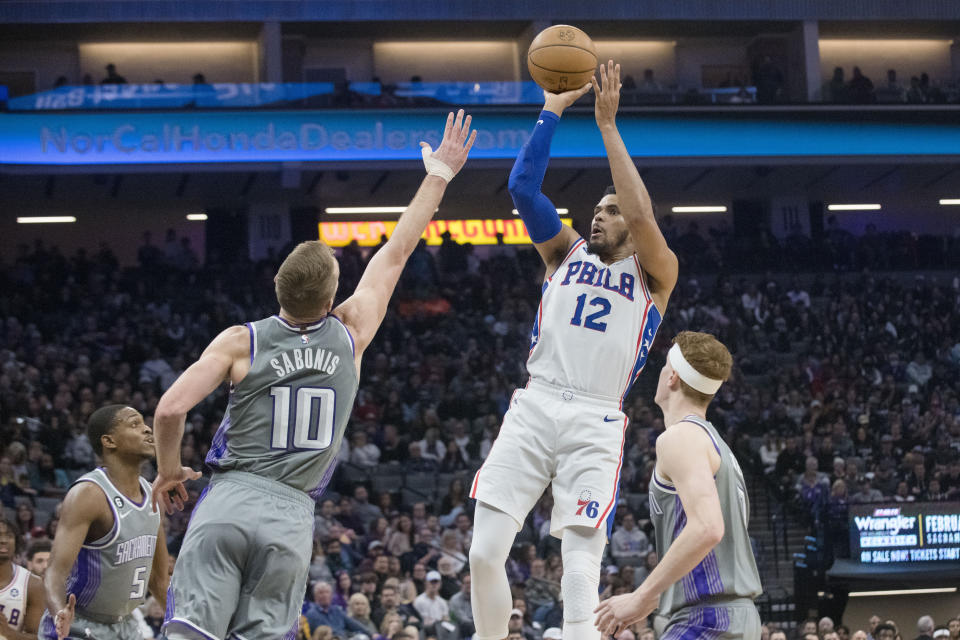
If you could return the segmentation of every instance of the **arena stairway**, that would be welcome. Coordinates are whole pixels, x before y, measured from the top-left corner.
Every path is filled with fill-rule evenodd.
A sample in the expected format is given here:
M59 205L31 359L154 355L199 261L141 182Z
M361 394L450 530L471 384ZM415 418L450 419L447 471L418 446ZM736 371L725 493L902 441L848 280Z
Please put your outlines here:
M749 533L753 542L764 593L757 603L764 621L792 622L795 618L794 595L793 553L803 550L805 530L791 511L791 505L781 504L767 487L764 478L746 472L750 495L751 506Z

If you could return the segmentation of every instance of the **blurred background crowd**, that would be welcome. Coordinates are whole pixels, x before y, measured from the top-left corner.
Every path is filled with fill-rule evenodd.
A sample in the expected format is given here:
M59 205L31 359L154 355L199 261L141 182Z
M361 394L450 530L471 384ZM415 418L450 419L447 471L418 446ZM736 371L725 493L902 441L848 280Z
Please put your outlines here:
M854 502L960 500L960 279L923 272L922 267L955 265L960 254L952 237L917 238L907 233L828 233L803 247L770 245L765 237L737 247L723 230L675 229L670 219L663 225L685 275L675 292L645 372L624 406L630 420L616 523L604 562L602 597L632 591L656 564L645 494L655 460L654 441L664 425L651 393L671 336L685 328L713 332L735 356L735 375L722 389L707 415L731 444L750 480L753 500L771 509L791 503L800 529L823 542L831 557L848 553L846 510ZM331 489L317 505L314 550L300 633L306 638L454 639L471 637L469 557L473 505L468 496L472 475L490 449L513 388L525 384L524 360L543 270L533 249L500 245L479 253L448 239L436 251L420 246L410 260L388 318L367 355L356 404ZM160 396L214 335L226 326L277 312L271 281L279 260L198 263L189 244L172 236L160 245L144 242L137 267L120 269L109 248L64 257L54 246L23 247L0 267L0 338L0 496L6 516L17 521L26 549L55 535L60 500L72 481L97 463L84 426L89 413L104 403L126 403L150 417ZM507 568L514 595L510 640L558 639L562 622L560 542L548 535L552 500L548 490L518 533ZM890 639L879 619L797 625L769 622L766 633L829 640L865 632L870 640L913 639L912 620L898 620ZM189 415L181 453L184 463L200 469L227 400L224 387ZM341 251L341 297L351 292L370 254L350 245ZM174 558L202 483L191 488L191 505L167 520L169 546ZM771 257L769 272L745 272L735 258L746 250ZM757 538L755 547L763 574L771 573L767 543ZM651 636L648 620L622 633L622 640ZM156 631L163 613L151 602L144 613ZM936 620L957 640L957 621Z

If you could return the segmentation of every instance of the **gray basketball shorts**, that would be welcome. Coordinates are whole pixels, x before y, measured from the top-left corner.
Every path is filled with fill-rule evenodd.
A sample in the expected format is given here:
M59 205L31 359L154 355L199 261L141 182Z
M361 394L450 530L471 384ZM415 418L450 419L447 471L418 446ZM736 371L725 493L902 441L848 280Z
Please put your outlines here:
M677 611L667 620L659 616L657 623L667 622L659 638L665 640L761 640L761 622L758 611L752 600L744 598L716 604L707 604L684 608Z
M112 624L99 623L85 618L80 613L76 613L71 627L69 639L74 640L143 640L143 636L137 622L132 615L127 615L117 622ZM39 640L57 640L57 635L53 619L49 612L45 612L39 626L38 636Z
M293 638L305 592L312 547L314 503L307 494L286 485L243 472L232 471L216 474L195 508L178 557L168 593L163 635L170 640L275 640Z

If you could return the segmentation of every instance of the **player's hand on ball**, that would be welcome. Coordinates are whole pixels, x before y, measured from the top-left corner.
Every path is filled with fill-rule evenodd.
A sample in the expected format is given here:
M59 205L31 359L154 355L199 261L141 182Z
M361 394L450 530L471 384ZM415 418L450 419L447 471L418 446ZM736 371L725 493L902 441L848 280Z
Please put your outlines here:
M624 629L648 616L658 605L659 597L647 595L642 588L632 593L612 597L600 603L594 612L598 614L594 624L602 634L609 636L616 636Z
M152 505L155 510L160 505L168 515L174 514L174 510L182 511L188 498L188 493L183 482L199 479L203 475L189 467L180 467L179 471L171 473L159 472L152 486Z
M55 628L58 639L61 640L68 637L74 620L74 611L76 602L76 598L74 594L70 594L67 602L64 607L57 612L54 619Z
M613 59L605 65L601 64L599 71L600 78L599 83L595 77L591 79L595 95L595 116L598 126L602 127L614 125L619 105L620 93L622 85L620 75L620 64L614 65Z
M448 114L442 140L438 148L429 153L430 157L443 163L456 175L465 163L470 150L476 138L477 133L476 129L471 132L470 127L473 117L469 115L464 116L464 110L462 109L457 112L455 119L452 112ZM425 142L421 142L420 146L429 150L429 145Z
M559 93L552 93L544 90L544 110L550 111L560 116L564 110L573 104L591 89L591 83L586 83L581 88Z

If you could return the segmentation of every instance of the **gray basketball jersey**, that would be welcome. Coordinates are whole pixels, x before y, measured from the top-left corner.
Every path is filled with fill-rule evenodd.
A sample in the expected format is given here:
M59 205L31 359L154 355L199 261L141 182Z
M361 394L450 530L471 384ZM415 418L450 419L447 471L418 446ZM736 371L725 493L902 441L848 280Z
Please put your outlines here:
M353 340L343 323L332 314L315 324L297 328L276 315L246 325L250 335L251 366L243 380L232 388L225 416L213 440L206 462L217 471L239 470L286 484L319 499L331 477L358 387Z
M91 482L103 489L114 516L114 528L104 537L91 543L83 545L66 583L66 593L77 596L76 610L82 616L101 621L112 619L119 620L145 601L161 519L160 511L151 508L151 485L141 477L142 503L138 504L117 490L102 467L81 476L76 482Z
M696 424L705 430L721 458L721 463L715 477L724 523L724 534L719 544L688 574L661 594L659 613L668 617L684 607L719 599L742 597L756 599L763 591L748 534L749 500L742 472L732 452L711 424L695 416L686 416L683 420ZM659 557L664 557L676 537L681 533L687 522L685 511L675 487L658 476L655 468L650 483L649 495L651 520L654 524L656 546Z

